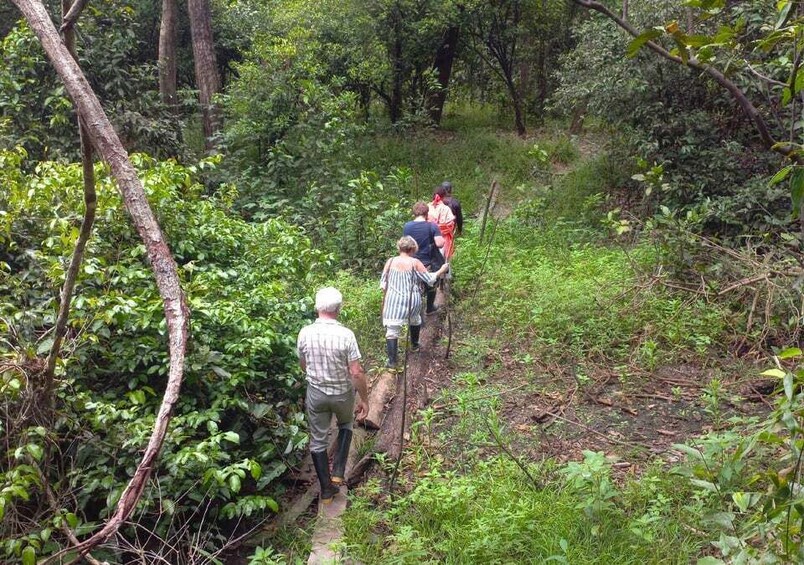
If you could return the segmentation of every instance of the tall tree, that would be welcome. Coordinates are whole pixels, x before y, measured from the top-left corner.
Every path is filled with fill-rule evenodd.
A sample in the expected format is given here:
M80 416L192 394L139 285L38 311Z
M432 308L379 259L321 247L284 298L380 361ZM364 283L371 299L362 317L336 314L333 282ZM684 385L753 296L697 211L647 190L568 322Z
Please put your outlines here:
M162 101L167 105L175 108L177 104L177 36L176 27L178 6L176 0L162 0L162 9L160 29L158 54L159 62L159 90Z
M458 43L460 34L460 27L457 25L451 25L445 30L441 44L436 53L433 67L436 74L436 78L440 88L432 94L430 98L429 108L431 120L436 124L440 124L444 106L446 99L454 61L456 56Z
M516 130L520 136L526 133L524 98L518 73L520 40L523 32L521 28L525 7L525 0L498 0L486 1L482 0L473 4L470 19L470 34L473 40L472 45L475 52L501 79L509 96L514 114Z
M213 137L220 129L220 116L219 111L214 101L214 96L221 90L221 84L214 47L210 5L208 0L188 0L188 8L192 40L196 82L199 92L199 102L202 113L202 122L206 148L210 149L214 146Z

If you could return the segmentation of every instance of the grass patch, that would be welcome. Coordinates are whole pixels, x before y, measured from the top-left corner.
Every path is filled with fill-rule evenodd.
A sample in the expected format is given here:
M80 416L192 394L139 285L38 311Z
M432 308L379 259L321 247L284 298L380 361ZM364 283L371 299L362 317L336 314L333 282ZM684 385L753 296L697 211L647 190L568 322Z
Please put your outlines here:
M658 479L623 495L620 507L611 507L596 515L585 512L586 502L579 493L556 483L542 490L534 490L518 468L506 459L494 459L478 463L465 476L436 467L420 478L409 493L384 506L376 506L379 484L371 484L355 498L344 519L347 546L352 557L364 563L500 563L555 561L561 563L689 563L700 550L701 541L682 528L676 519L682 500L677 488ZM545 479L555 470L545 466L531 470ZM655 504L659 493L661 504Z
M390 170L397 166L411 169L412 181L408 197L414 200L429 200L434 187L447 179L453 182L455 194L461 201L468 213L481 208L492 181L496 179L500 183L503 198L520 198L522 188L531 189L536 181L539 163L530 153L533 143L522 139L511 133L502 133L490 128L472 129L471 134L447 130L411 132L396 134L380 133L368 136L359 144L356 168L379 170Z
M727 330L725 312L719 307L701 300L671 293L658 284L647 284L637 273L649 272L658 259L652 246L642 244L630 249L603 246L601 232L568 223L532 226L516 217L499 225L491 249L471 237L461 241L456 264L456 287L461 289L460 314L463 323L511 342L533 344L532 352L558 361L591 358L638 362L650 370L660 363L706 353L712 345L722 341ZM488 312L500 313L487 317Z

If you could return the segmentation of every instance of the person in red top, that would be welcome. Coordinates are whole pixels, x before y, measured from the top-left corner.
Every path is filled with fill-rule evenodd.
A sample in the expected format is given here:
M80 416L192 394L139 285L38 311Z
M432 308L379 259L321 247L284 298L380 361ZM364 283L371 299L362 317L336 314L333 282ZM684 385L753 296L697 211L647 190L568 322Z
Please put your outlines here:
M453 254L454 250L455 217L449 206L445 204L443 200L447 193L446 189L442 185L435 189L432 202L428 206L428 213L427 220L434 223L438 226L444 240L444 244L441 250L446 260L449 261Z
M453 194L453 184L449 181L444 181L441 186L446 190L446 195L443 200L446 205L450 207L455 217L456 227L456 231L455 235L458 236L462 235L463 223L463 216L460 202Z

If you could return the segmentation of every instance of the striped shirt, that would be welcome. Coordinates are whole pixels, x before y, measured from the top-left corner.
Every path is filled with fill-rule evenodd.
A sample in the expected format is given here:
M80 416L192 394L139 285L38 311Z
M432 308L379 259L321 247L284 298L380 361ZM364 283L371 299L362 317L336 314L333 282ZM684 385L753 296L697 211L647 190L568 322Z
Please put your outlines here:
M315 322L301 329L297 341L297 354L306 366L306 379L309 385L328 395L343 394L352 390L353 386L349 369L350 362L359 360L361 356L354 333L336 320L319 318Z
M419 315L422 303L419 281L431 286L437 281L436 275L425 270L421 271L414 269L418 259L396 257L390 260L381 277L381 288L386 291L382 318L384 326L395 325L402 325L412 321L416 326L419 322Z

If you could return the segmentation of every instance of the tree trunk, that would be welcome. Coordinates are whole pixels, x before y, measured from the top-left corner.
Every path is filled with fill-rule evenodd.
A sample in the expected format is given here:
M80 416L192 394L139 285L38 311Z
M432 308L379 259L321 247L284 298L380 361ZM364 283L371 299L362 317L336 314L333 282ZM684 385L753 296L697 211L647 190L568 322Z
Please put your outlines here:
M446 30L440 46L436 54L433 67L437 74L437 79L440 86L439 90L431 95L429 105L430 118L436 125L440 124L441 119L446 98L453 64L456 52L460 29L458 26L452 26Z
M176 32L177 10L177 0L162 0L162 10L158 49L159 85L160 95L163 103L171 107L175 110L177 106L177 75L176 48L177 38Z
M403 48L402 46L401 15L396 5L393 10L393 26L394 40L392 51L392 84L389 108L390 119L392 123L396 123L402 118L402 99L403 67L402 54Z
M512 103L515 116L515 126L519 136L525 136L526 132L522 99L521 95L509 71L506 69L506 83Z
M205 140L205 146L208 150L214 148L213 137L218 131L220 126L218 110L214 103L213 97L220 91L220 82L214 48L211 23L211 12L208 0L188 0L188 8L193 48L196 81L199 92L199 102L202 113L202 121Z
M70 56L41 0L11 0L21 12L40 41L47 55L63 82L77 109L78 114L85 124L92 144L109 165L136 230L145 244L147 254L163 302L168 331L170 361L165 393L156 418L152 434L131 480L123 492L114 511L103 528L77 547L79 555L83 555L115 533L133 511L156 464L181 386L187 339L189 314L181 287L176 265L148 202L143 187L127 154L95 94L77 64Z

